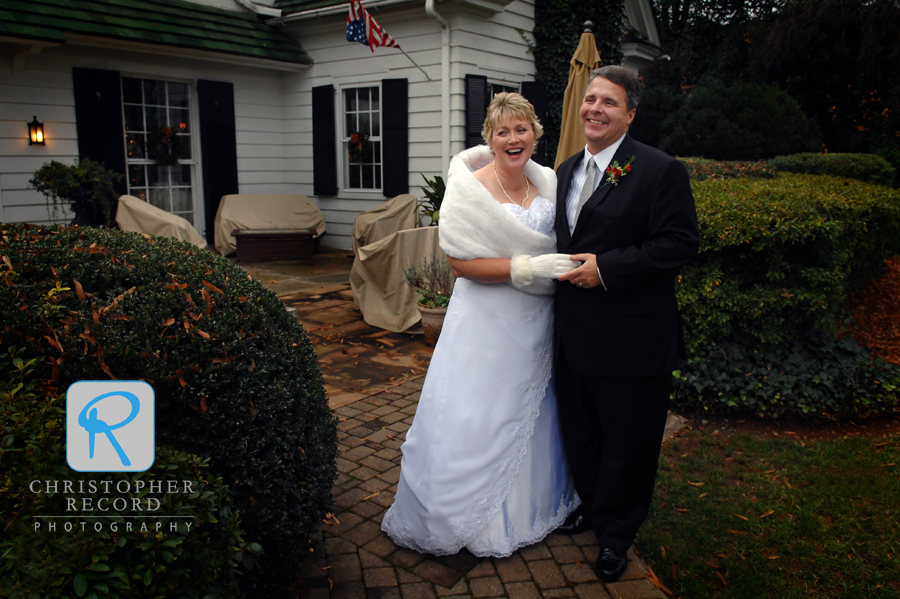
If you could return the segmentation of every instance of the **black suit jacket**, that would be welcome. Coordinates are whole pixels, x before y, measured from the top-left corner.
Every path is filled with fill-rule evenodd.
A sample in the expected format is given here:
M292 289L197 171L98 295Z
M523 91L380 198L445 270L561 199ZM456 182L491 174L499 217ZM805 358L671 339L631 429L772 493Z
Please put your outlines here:
M675 369L683 349L675 292L676 270L696 257L699 249L699 234L696 212L687 171L681 163L659 150L635 141L627 134L612 160L623 166L634 155L630 171L615 185L608 184L605 172L597 189L581 210L573 234L569 233L565 204L575 168L583 168L583 151L566 160L558 169L556 229L559 252L569 254L594 253L605 287L582 289L568 282L558 282L555 300L556 343L571 367L578 373L596 376L636 377L664 374Z

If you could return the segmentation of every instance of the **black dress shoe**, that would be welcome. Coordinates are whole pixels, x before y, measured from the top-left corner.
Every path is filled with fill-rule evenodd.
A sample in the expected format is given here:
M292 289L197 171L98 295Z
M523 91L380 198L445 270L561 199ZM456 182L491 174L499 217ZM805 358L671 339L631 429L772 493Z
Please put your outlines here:
M605 582L610 583L617 581L625 571L627 564L627 557L624 551L608 548L602 548L595 566L595 572L600 579Z
M573 512L567 518L563 524L554 531L557 534L567 535L572 536L591 530L591 523L584 515Z

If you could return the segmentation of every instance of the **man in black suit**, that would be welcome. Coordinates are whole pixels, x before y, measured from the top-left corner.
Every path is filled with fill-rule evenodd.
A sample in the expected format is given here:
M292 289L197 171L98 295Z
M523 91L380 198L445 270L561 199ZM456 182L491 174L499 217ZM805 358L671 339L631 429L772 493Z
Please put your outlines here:
M565 161L558 169L556 229L559 250L584 264L560 278L555 299L558 404L567 460L583 505L559 531L572 534L593 528L601 550L594 570L603 581L617 581L627 566L626 553L649 510L671 388L671 374L684 350L675 297L675 271L698 255L699 237L695 206L686 169L672 157L632 139L627 133L640 98L640 83L636 75L623 67L609 66L593 71L579 114L587 142L585 149Z

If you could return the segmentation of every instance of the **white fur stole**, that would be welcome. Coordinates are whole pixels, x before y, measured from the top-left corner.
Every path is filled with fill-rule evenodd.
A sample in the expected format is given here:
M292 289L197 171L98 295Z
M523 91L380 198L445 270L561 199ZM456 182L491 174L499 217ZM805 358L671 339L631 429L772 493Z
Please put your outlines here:
M439 232L440 246L448 256L463 260L479 258L511 258L517 255L537 256L557 251L555 233L548 236L533 230L518 221L475 177L472 172L490 163L493 158L488 147L483 145L465 150L452 159L449 170L446 192L440 209ZM530 160L525 167L525 173L540 195L554 202L556 198L556 174L551 168L543 167ZM553 280L539 279L526 287L515 288L536 295L551 295L555 289Z

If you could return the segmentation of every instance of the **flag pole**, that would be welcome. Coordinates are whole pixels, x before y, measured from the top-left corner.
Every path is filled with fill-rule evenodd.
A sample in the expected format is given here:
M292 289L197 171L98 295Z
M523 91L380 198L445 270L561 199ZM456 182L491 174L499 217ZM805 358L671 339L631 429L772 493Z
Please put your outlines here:
M422 67L417 64L399 45L395 46L426 76L427 80L431 81L432 79L430 75L422 69Z

